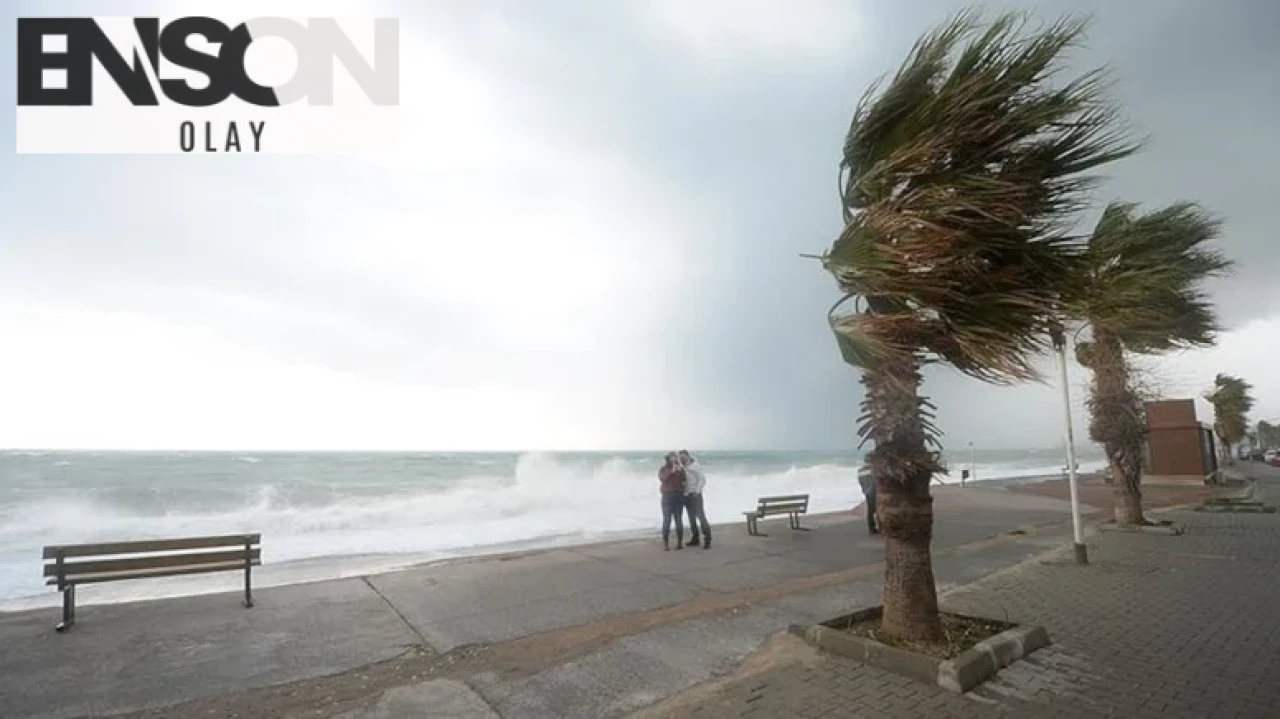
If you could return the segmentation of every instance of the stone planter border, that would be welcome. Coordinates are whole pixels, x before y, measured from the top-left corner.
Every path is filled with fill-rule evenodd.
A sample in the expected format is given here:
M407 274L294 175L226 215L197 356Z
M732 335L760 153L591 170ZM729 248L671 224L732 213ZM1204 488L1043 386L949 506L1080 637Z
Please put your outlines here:
M902 675L912 677L957 693L966 692L1018 660L1051 643L1047 630L1038 626L1016 626L982 641L950 660L942 660L854 635L838 627L879 618L883 608L876 606L851 613L819 624L792 626L791 631L820 649ZM993 620L950 612L946 614L985 621Z
M1264 513L1269 514L1276 513L1277 508L1273 506L1265 505L1259 502L1233 502L1231 503L1209 503L1195 507L1193 511L1199 512L1222 513Z
M1171 536L1177 536L1183 534L1184 529L1168 520L1161 520L1155 523L1143 525L1118 525L1113 522L1106 522L1098 524L1099 530L1106 531L1136 533Z
M1262 504L1262 502L1252 498L1252 490L1243 494L1235 496L1228 496L1208 498L1202 504L1208 505L1215 504L1228 504L1232 505L1237 504Z
M1265 513L1269 514L1276 513L1277 509L1273 506L1253 498L1255 485L1251 482L1248 489L1245 493L1236 496L1211 498L1206 500L1199 506L1195 507L1193 511L1202 512L1255 513Z

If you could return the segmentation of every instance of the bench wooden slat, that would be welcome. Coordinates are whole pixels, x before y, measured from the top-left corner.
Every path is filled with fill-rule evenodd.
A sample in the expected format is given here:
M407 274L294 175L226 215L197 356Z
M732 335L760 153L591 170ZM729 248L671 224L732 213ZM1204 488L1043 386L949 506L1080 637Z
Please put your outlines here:
M764 504L784 502L789 502L802 501L807 502L810 496L806 494L802 494L800 495L787 495L767 497L760 498L758 501L759 504Z
M166 554L154 556L64 562L65 573L67 577L105 573L114 573L175 567L189 567L207 564L223 564L238 562L241 567L244 563L246 552L242 547L240 550L174 554ZM58 573L58 566L55 560L44 564L44 577L56 577ZM255 565L260 563L261 549L255 547L249 551L249 558Z
M788 514L796 512L806 512L807 508L807 504L801 503L794 503L783 505L768 505L763 507L758 510L757 514L767 515L784 514Z
M75 575L69 576L68 581L73 584L84 584L131 579L154 578L169 576L239 570L244 568L244 561L228 562L214 564L206 564L125 571ZM56 577L46 581L46 585L55 585L57 581ZM253 561L253 566L260 566L260 561Z
M43 548L43 559L54 559L60 554L65 558L78 557L159 552L245 545L246 541L252 545L260 544L261 534L226 535L159 540L149 540L109 543L48 546Z
M754 536L761 536L757 529L759 520L774 516L785 515L789 516L790 529L801 531L808 531L799 525L799 516L807 513L810 495L804 494L763 497L758 499L755 511L745 512L748 534Z

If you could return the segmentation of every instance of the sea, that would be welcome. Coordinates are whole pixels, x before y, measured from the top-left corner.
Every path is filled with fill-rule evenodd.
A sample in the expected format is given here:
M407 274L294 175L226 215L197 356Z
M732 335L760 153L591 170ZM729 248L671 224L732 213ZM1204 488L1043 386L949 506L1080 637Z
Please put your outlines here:
M261 532L263 567L255 572L255 585L268 586L374 573L419 563L523 549L591 542L651 534L661 527L656 475L662 452L520 453L170 452L0 451L0 612L57 604L57 592L41 580L41 549L45 545ZM856 478L862 452L721 452L697 453L707 475L706 508L711 522L738 522L759 496L808 492L813 512L849 510L863 502ZM938 478L944 483L958 483L962 469L973 467L978 481L1014 481L1062 475L1065 463L1061 450L967 451L943 455L951 473ZM78 592L77 603L106 603L236 589L242 579L233 573L85 585ZM1085 454L1079 459L1083 472L1101 468L1101 457Z

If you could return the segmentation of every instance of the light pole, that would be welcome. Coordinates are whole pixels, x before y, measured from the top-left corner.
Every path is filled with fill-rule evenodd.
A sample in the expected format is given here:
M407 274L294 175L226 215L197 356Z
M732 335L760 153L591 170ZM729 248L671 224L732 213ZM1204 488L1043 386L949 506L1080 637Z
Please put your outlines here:
M1079 564L1088 564L1087 548L1083 541L1077 482L1077 467L1074 443L1074 434L1071 410L1066 351L1067 341L1062 327L1055 323L1050 332L1059 366L1065 423L1065 437L1073 532L1075 561Z

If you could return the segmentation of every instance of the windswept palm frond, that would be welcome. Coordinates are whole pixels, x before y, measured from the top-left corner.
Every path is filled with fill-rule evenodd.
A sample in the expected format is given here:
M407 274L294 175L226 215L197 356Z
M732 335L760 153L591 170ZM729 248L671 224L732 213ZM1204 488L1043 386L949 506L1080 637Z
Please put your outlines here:
M1212 345L1218 326L1217 316L1202 285L1204 280L1227 274L1233 264L1219 251L1206 245L1220 233L1221 221L1192 202L1182 202L1142 215L1134 203L1114 202L1107 206L1088 243L1081 274L1069 288L1066 300L1070 313L1088 321L1093 328L1115 337L1126 351L1145 354Z
M1086 21L1070 17L1029 33L1025 15L1005 13L984 27L975 13L966 12L921 39L891 81L874 86L859 102L844 144L839 180L846 227L822 260L844 293L865 299L859 316L833 315L832 328L859 351L844 352L845 360L864 368L910 360L941 361L986 382L1002 383L1036 378L1032 358L1046 347L1047 330L1065 281L1084 260L1066 230L1070 214L1080 208L1095 180L1087 172L1136 150L1117 123L1115 110L1104 101L1105 76L1097 70L1067 82L1057 82L1064 53L1081 39Z
M1215 377L1214 386L1204 394L1205 398L1213 405L1215 413L1215 430L1224 441L1234 444L1242 440L1248 429L1247 415L1253 408L1255 401L1251 393L1252 385L1241 378L1221 373Z
M1107 206L1089 239L1074 281L1068 284L1062 298L1066 314L1089 325L1094 339L1076 346L1077 359L1092 372L1088 402L1090 438L1103 446L1113 471L1119 498L1115 504L1116 521L1134 525L1145 521L1141 501L1141 484L1147 433L1143 404L1131 358L1131 354L1156 354L1175 349L1212 345L1218 326L1216 314L1202 286L1204 280L1228 272L1232 263L1208 244L1220 232L1220 221L1193 203L1181 202L1142 215L1133 203L1113 202Z
M1065 52L1082 37L1085 22L1069 18L1029 32L1025 15L1003 13L985 26L976 13L966 12L920 39L894 77L871 88L860 100L845 138L838 179L845 228L821 259L844 296L828 313L845 361L864 369L859 436L876 445L866 460L884 497L880 516L887 546L881 630L902 639L937 640L942 634L930 554L932 527L930 480L940 470L933 405L919 391L924 363L940 361L987 382L1004 383L1036 377L1031 360L1048 342L1047 329L1057 320L1065 283L1085 259L1067 233L1068 220L1094 182L1089 171L1136 149L1116 126L1114 110L1103 101L1104 77L1097 71L1063 83L1058 77Z

